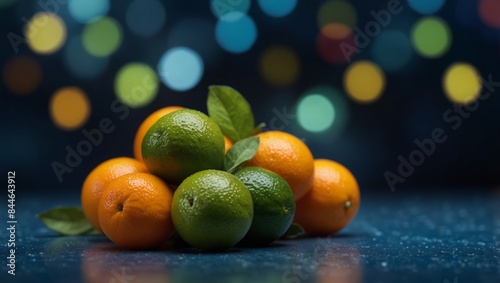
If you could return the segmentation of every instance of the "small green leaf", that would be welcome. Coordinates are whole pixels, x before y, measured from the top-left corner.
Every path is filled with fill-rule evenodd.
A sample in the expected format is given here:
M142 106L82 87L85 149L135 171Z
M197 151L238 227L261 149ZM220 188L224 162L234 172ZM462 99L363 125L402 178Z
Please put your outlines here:
M298 224L297 223L293 223L288 229L282 237L282 238L287 239L292 239L296 238L301 235L305 233L304 229Z
M207 105L209 116L220 126L222 133L234 142L236 142L252 135L254 128L254 118L250 106L243 96L236 90L228 86L210 86L207 102Z
M94 228L92 228L92 229L84 233L86 235L96 235L103 234L100 231Z
M79 235L91 233L96 233L92 230L95 230L86 218L81 208L79 207L58 207L39 214L35 216L50 229L64 235Z
M258 149L259 145L259 137L250 137L239 141L234 144L229 150L226 154L224 160L224 170L230 173L234 173L236 171L246 162L253 158Z
M254 128L253 131L252 135L256 135L260 133L266 126L267 125L263 122L261 123Z

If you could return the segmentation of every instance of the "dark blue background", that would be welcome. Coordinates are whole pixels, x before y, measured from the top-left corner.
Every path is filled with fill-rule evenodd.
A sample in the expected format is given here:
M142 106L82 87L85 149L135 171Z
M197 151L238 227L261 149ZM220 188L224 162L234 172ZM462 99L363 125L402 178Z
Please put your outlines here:
M130 109L129 115L122 121L109 108L115 99L113 85L115 74L121 66L132 61L141 61L156 67L159 58L169 46L167 35L171 27L178 21L191 17L202 17L215 25L216 19L211 12L207 1L185 1L164 1L168 19L160 33L149 39L143 39L133 35L125 26L124 14L129 1L113 1L109 15L117 19L124 28L124 41L116 53L112 55L106 73L95 80L80 80L64 71L61 52L46 56L36 55L25 45L20 47L20 54L35 58L42 66L44 78L36 92L26 96L12 95L0 82L0 171L17 170L18 187L29 190L44 190L48 192L69 187L79 188L89 171L104 160L118 156L132 156L132 143L135 132L143 119L154 110L169 105L182 105L206 112L205 100L208 86L212 84L228 84L241 91L253 107L257 122L268 122L274 117L273 108L281 109L286 106L293 114L296 101L306 89L319 84L326 84L342 89L342 75L349 64L331 65L323 61L316 53L315 39L318 32L316 13L323 1L299 1L298 6L288 17L272 18L264 14L254 1L249 12L256 24L259 32L257 41L250 51L242 54L231 54L220 49L216 63L206 65L202 80L195 88L183 93L174 92L162 84L158 95L153 103L141 109ZM458 61L465 61L474 65L484 78L491 74L494 81L500 81L499 31L484 26L477 17L468 23L476 23L471 27L464 27L456 16L456 1L448 1L437 15L446 20L452 31L453 42L449 51L440 59L424 59L415 54L409 68L394 74L386 74L387 86L382 98L371 105L360 105L348 99L349 114L347 127L335 138L322 134L315 134L302 131L294 119L284 130L304 139L316 157L337 160L352 170L362 187L379 187L383 190L389 190L383 173L387 171L397 172L400 156L407 157L416 147L413 140L430 138L434 128L442 128L448 137L403 184L397 184L396 188L438 186L497 186L500 182L500 118L498 90L463 122L457 131L451 129L452 124L443 120L443 113L454 106L446 99L442 89L442 74L449 65ZM70 132L61 131L51 121L48 111L49 97L57 88L73 84L85 90L92 102L92 115L82 129ZM299 79L291 86L286 88L271 87L259 76L258 61L260 54L271 44L282 44L292 47L299 54L302 66ZM104 141L69 174L65 174L63 182L59 182L51 167L52 161L64 162L66 145L74 148L83 137L81 130L96 128L102 118L110 118L116 126L115 132L105 136ZM15 55L5 35L10 32L22 34L23 16L29 17L40 8L29 1L20 1L16 6L0 10L0 67ZM385 8L388 1L350 1L356 7L359 26L371 20L370 11ZM422 17L407 7L406 1L401 1L404 8L403 12L391 22L389 27L409 32L413 23ZM355 60L371 59L371 52L363 51ZM478 5L476 0L468 0L470 6ZM461 16L471 17L464 8Z

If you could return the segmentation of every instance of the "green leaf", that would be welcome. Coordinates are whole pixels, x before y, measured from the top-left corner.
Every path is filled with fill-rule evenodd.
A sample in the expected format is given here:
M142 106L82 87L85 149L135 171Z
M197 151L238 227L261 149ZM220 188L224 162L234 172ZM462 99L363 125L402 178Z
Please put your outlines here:
M252 135L256 135L260 133L266 126L267 125L263 122L261 123L254 128L253 131Z
M79 235L91 233L95 233L93 226L88 221L80 207L57 207L59 208L54 208L40 214L36 215L39 220L46 225L46 227L63 235Z
M254 128L254 118L250 106L243 96L236 90L228 86L210 86L207 102L208 113L211 118L218 124L221 129L222 133L234 142L236 142L252 135Z
M84 233L86 235L98 235L103 233L98 230L94 228L92 228L92 229Z
M224 160L224 170L230 173L234 173L246 162L253 158L258 149L260 140L259 137L250 137L239 141L234 144L229 150L226 154Z
M301 235L305 233L304 229L298 224L297 223L293 223L288 229L282 237L282 238L287 239L292 239L296 238Z

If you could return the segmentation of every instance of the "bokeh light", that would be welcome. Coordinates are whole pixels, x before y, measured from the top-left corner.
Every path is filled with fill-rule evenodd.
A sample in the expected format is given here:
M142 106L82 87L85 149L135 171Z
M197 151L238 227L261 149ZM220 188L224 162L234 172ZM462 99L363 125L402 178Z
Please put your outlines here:
M275 17L283 17L289 14L293 11L296 6L297 2L297 0L275 0L271 1L267 0L259 0L258 3L263 12L270 16Z
M66 39L66 27L62 19L57 14L52 13L38 12L28 22L25 27L25 34L29 47L35 52L41 54L50 54L60 50Z
M69 40L64 50L64 62L65 66L72 75L81 79L92 79L97 78L104 73L108 65L109 60L108 57L96 57L91 55L85 50L82 42L80 36L75 36Z
M114 86L116 95L120 102L132 108L137 108L147 106L154 100L157 95L159 87L159 81L157 75L151 67L142 63L137 63L133 62L123 66L118 72L115 78Z
M467 104L476 100L480 94L482 86L479 73L472 65L465 63L455 63L446 69L443 79L443 86L445 94L451 102L461 104Z
M495 28L500 28L500 1L496 0L480 0L479 4L479 8L478 10L480 17L484 24L490 27ZM473 13L473 11L469 12Z
M413 53L411 41L407 34L403 32L395 30L385 30L376 39L375 37L372 47L372 52L374 61L381 66L382 69L387 72L394 72L402 70L408 63L411 60Z
M345 89L350 98L360 103L371 103L379 99L383 92L385 87L385 76L383 72L379 67L379 66L369 61L357 61L349 66L347 70L345 71L343 79Z
M110 6L109 0L72 0L68 2L68 9L71 16L78 22L84 24L103 16L107 14L109 10Z
M239 16L240 15L245 14L250 10L251 1L249 0L211 0L210 4L211 10L215 17L220 18L230 13L235 12L240 12Z
M2 8L6 8L11 6L17 3L17 1L20 1L18 0L1 0L0 3L0 9Z
M180 91L186 91L196 86L200 81L204 71L204 65L202 59L196 52L189 48L183 47L176 47L167 51L161 58L158 65L158 72L163 83L173 90Z
M175 23L169 30L167 41L167 47L170 48L181 46L185 46L192 49L200 55L203 59L204 63L207 68L220 64L220 60L224 52L219 47L213 33L215 26L214 21L208 18L203 18L191 17L193 18L184 19Z
M312 139L320 143L328 143L337 138L340 137L347 124L349 115L349 105L343 92L329 85L317 85L306 90L296 102L294 109L297 116L297 122L294 131L306 131L302 134L307 139Z
M157 0L134 0L130 5L127 10L126 15L126 20L127 24L131 31L137 35L144 37L150 37L158 33L164 25L166 18L165 8L161 2Z
M3 80L7 89L11 92L15 94L24 95L31 93L36 90L39 86L42 80L42 71L40 65L32 58L24 56L19 56L11 59L6 63L3 69Z
M15 4L19 1L17 0L1 0L0 3L0 9L2 8L6 8L13 5L14 4Z
M344 0L332 0L324 3L320 8L318 12L317 19L317 24L320 29L327 24L332 23L340 23L352 28L357 25L357 14L356 10L352 4Z
M294 83L298 78L300 71L300 61L299 57L294 50L287 46L275 45L277 46L272 46L265 50L260 59L260 71L261 75L268 84L278 87L285 87Z
M412 43L417 53L424 57L431 58L436 58L440 57L449 50L452 40L452 36L449 27L445 21L438 17L425 17L418 21L414 26L412 32Z
M117 50L121 44L122 40L122 30L119 23L111 17L103 17L86 25L83 30L82 35L82 40L85 50L89 53L95 56L102 57L109 56Z
M91 106L87 95L80 89L76 87L65 87L56 91L52 96L50 100L49 111L50 109L50 115L55 125L62 130L74 130L80 128L89 118L91 110Z
M310 94L302 98L298 103L297 111L297 115L298 123L306 130L312 132L322 132L328 129L333 124L335 117L335 110L333 105L329 99L324 96L320 94Z
M445 0L407 0L408 4L412 10L423 15L428 15L433 14L440 10L443 6L445 4Z
M340 23L329 23L322 27L316 38L316 49L319 56L328 63L335 64L341 64L346 62L350 62L357 53L357 49L355 45L354 35L350 27Z
M217 41L222 48L227 51L233 53L242 53L249 50L253 45L257 38L257 28L252 18L240 12L231 12L220 18L217 23L215 32Z

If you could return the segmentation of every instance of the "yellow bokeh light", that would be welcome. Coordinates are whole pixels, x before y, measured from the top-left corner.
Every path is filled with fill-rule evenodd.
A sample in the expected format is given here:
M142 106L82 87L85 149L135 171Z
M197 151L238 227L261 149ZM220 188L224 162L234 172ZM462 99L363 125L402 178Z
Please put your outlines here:
M361 103L370 103L379 99L383 92L385 87L385 75L379 66L369 61L359 61L353 64L345 71L343 79L344 87L348 95L354 100Z
M289 86L295 82L300 72L300 60L297 54L291 49L285 46L272 46L267 49L260 58L260 72L265 81L271 85L281 87Z
M55 52L61 48L66 39L66 27L62 19L54 13L39 12L32 17L26 25L25 30L25 34L29 47L35 52L41 54L50 54Z
M471 103L477 99L482 89L481 81L478 72L472 65L465 63L455 63L446 69L443 79L443 85L444 91L449 100L454 103L465 104Z
M53 94L51 98L49 108L51 117L56 126L64 130L74 130L80 128L87 120L90 114L91 106L87 95L80 89L76 87L66 87L60 89Z

